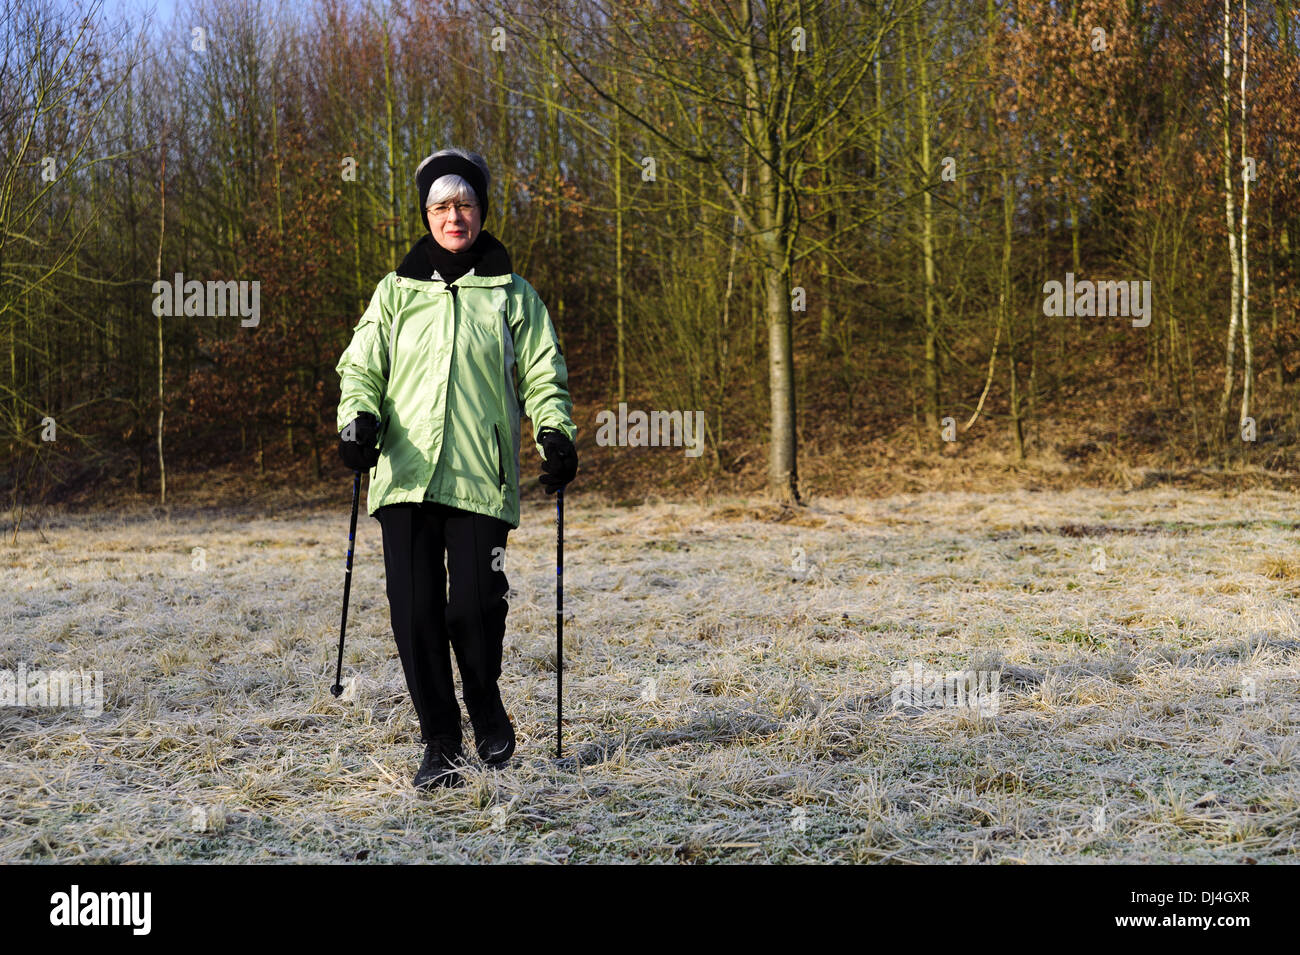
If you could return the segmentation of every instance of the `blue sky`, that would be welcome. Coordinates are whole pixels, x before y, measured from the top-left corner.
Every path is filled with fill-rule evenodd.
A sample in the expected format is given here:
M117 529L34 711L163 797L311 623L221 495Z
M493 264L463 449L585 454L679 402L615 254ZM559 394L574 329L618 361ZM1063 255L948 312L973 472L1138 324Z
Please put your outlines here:
M139 23L147 13L152 12L154 24L164 26L170 22L175 13L178 0L103 0L102 9L110 18L115 19L125 15L132 23Z

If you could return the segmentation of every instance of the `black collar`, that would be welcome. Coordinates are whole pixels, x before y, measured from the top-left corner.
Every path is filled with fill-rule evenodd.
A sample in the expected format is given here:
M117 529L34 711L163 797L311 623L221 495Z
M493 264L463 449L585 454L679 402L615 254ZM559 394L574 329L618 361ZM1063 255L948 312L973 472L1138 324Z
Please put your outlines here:
M432 281L434 269L433 261L435 257L452 262L464 255L462 262L473 268L475 275L482 276L510 275L513 271L510 256L504 245L486 230L482 230L471 248L460 254L450 253L443 249L429 233L421 237L410 249L396 270L398 276L425 281ZM433 255L429 254L434 247L441 254ZM451 281L461 277L456 274Z

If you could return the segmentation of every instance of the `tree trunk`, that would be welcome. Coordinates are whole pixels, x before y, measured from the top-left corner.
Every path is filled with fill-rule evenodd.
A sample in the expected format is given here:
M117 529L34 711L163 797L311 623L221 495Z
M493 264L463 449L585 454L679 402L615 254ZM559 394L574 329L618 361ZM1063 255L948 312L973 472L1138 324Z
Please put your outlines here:
M768 329L768 360L770 395L770 445L768 475L768 491L775 499L783 502L798 501L796 412L789 277L790 273L790 217L789 198L775 170L788 168L782 155L781 133L775 117L750 110L746 115L751 142L757 144L763 161L759 164L755 185L755 198L758 210L759 244L762 250L764 299ZM764 98L755 58L761 39L748 35L742 40L738 53L748 101L759 104Z
M921 208L921 231L924 352L923 379L923 409L926 429L928 433L927 443L934 447L942 447L939 418L940 396L940 376L935 294L934 226L930 145L927 54L920 42L919 14L914 13L911 25L917 60L918 98L918 158L923 189Z
M164 453L164 417L165 413L164 398L164 327L163 318L160 314L157 319L157 354L158 366L157 389L158 410L157 421L157 450L160 478L160 505L166 505L166 477ZM166 140L165 132L161 144L160 175L160 200L159 237L156 264L156 280L161 280L161 272L165 226Z
M1222 113L1222 148L1225 213L1232 278L1229 321L1225 355L1224 383L1218 407L1218 418L1221 438L1226 441L1229 404L1234 381L1236 340L1240 317L1239 305L1240 295L1240 262L1238 257L1235 200L1235 188L1233 183L1230 123L1231 118L1230 81L1231 52L1230 13L1231 0L1225 0L1223 22L1223 62L1221 95Z
M623 226L622 139L622 111L616 107L614 114L614 146L613 151L615 215L615 290L616 348L617 382L617 401L622 404L626 399L625 330L624 305ZM617 100L619 94L619 74L616 70L614 77L614 92Z
M388 174L388 202L390 222L388 230L390 270L395 270L399 263L399 248L401 232L401 218L399 212L396 160L396 133L394 112L395 100L392 77L391 56L391 36L388 23L384 23L383 44L384 96L386 115L386 154Z
M1253 400L1254 381L1253 342L1249 318L1249 278L1247 248L1250 183L1247 173L1247 115L1246 90L1248 63L1248 0L1242 0L1242 41L1243 49L1240 90L1240 135L1243 190L1240 245L1240 294L1241 329L1243 349L1243 388L1239 424L1243 428Z
M769 491L778 501L799 501L797 474L797 442L795 424L795 403L788 273L784 271L778 253L772 252L766 262L764 281L769 336L769 359L771 442L768 477Z

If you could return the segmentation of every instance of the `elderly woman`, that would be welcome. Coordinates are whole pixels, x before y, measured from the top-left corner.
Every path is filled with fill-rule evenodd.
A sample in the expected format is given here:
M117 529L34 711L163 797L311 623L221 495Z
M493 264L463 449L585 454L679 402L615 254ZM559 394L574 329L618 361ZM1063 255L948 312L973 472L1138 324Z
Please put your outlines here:
M515 750L515 732L498 691L509 587L503 563L507 534L519 525L520 405L533 422L537 449L544 461L541 481L552 494L576 476L577 459L566 366L547 310L530 283L512 272L508 250L482 226L488 209L489 169L480 155L447 148L424 159L415 171L418 208L429 233L414 244L398 268L381 279L336 368L342 383L337 415L341 457L352 470L371 469L367 511L381 523L392 628L426 750L413 784L420 789L463 784L462 730L448 647L454 650L478 754L489 766L505 763Z

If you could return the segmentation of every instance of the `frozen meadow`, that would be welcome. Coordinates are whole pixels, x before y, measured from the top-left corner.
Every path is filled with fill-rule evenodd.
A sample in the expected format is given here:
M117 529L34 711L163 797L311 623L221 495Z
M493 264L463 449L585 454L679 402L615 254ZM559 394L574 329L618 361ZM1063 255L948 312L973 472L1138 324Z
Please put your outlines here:
M517 756L501 771L479 765L465 717L468 786L421 795L410 784L422 750L389 625L378 522L361 514L341 699L332 698L349 501L328 512L60 515L3 535L0 671L101 672L104 708L0 705L0 862L626 862L1296 862L1300 809L1300 627L1293 603L1300 585L1300 502L1271 490L1235 494L1157 490L922 494L875 499L816 499L796 509L741 498L614 508L573 494L565 504L565 759L555 760L554 503L526 503L505 555L511 591L501 689L519 737ZM983 674L983 709L910 689L916 676Z

